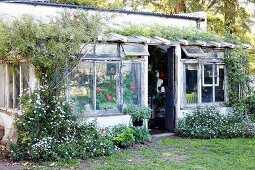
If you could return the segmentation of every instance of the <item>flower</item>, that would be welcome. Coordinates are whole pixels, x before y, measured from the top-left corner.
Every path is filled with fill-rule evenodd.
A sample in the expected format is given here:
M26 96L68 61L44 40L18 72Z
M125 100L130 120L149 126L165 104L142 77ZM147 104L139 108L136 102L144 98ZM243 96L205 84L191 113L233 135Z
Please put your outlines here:
M131 85L130 87L133 91L136 87L135 85Z
M108 102L111 101L112 97L111 95L107 95L107 98Z
M97 93L101 91L101 88L99 87L97 87L96 90Z

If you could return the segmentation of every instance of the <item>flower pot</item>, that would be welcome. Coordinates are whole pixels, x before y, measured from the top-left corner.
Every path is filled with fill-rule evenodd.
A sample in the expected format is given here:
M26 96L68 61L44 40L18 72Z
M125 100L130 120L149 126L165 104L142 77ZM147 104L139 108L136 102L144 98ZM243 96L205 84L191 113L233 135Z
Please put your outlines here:
M143 124L143 120L137 120L133 121L133 126L142 126Z

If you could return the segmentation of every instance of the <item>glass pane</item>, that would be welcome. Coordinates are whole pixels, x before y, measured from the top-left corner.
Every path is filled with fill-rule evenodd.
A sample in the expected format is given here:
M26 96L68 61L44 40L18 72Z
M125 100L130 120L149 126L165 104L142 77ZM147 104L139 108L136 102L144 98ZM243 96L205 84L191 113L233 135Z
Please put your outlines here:
M116 88L117 86L118 68L118 64L116 63L96 63L96 109L99 110L113 109L117 109L117 92Z
M125 63L123 69L123 93L124 107L130 104L134 104L139 105L141 100L141 64L139 63Z
M116 56L118 55L117 48L117 44L96 44L96 55L105 55Z
M14 102L13 100L14 104L14 108L18 108L19 104L20 94L20 71L17 67L14 74L14 94L13 98L14 96Z
M204 49L203 50L205 54L207 58L208 57L212 58L217 57L214 50L210 48L206 48Z
M224 51L216 51L216 54L218 58L223 58L224 60Z
M145 55L143 56L149 55L148 51L146 50L144 45L138 44L124 44L123 46L122 44L125 54L128 55L135 55L139 56L140 54L140 56Z
M197 84L198 68L197 64L188 64L185 66L186 82L186 103L188 104L197 103L198 99L197 91L198 87Z
M213 74L213 65L211 64L205 64L204 67L203 84L206 85L212 85L213 83L213 78L212 80Z
M224 87L225 89L224 82L224 65L218 65L219 69L219 82L216 86L215 89L215 101L218 102L223 102L224 100Z
M209 102L213 102L213 87L202 87L202 102L205 103Z
M6 106L5 97L6 93L5 95L6 86L5 81L6 83L6 70L5 65L1 64L0 67L0 81L1 79L0 84L0 106L2 107Z
M25 63L24 62L21 66L22 78L22 84L23 82L22 87L23 93L25 93L29 91L29 64Z
M9 95L8 93L9 97L9 106L7 107L12 108L13 108L13 77L12 66L10 65L8 65L8 74L9 78L8 76L9 80L9 84L8 82L9 90Z
M205 55L202 49L200 48L202 47L194 46L182 46L182 48L187 57L200 57L205 56Z
M71 99L74 103L74 109L75 113L82 113L84 112L93 110L93 63L88 63L82 62L78 67L78 68L74 70L70 77L70 97Z

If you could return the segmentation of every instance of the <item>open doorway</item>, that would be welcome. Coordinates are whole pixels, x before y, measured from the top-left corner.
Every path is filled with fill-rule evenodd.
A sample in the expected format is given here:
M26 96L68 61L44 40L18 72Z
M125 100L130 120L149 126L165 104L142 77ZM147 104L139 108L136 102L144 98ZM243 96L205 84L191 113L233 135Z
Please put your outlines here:
M148 81L148 86L149 106L153 111L152 117L149 122L149 127L151 130L151 134L157 134L166 132L170 129L167 128L168 119L167 118L167 110L166 112L167 106L169 101L167 100L168 96L167 93L169 90L169 56L169 46L149 46L149 54L150 52L149 60Z

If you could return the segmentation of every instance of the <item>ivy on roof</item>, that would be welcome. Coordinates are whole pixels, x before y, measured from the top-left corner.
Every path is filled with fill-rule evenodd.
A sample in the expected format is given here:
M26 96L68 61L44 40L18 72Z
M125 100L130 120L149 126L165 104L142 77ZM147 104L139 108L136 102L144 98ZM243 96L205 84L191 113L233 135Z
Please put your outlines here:
M240 43L236 38L228 36L222 36L217 34L213 32L208 31L206 32L200 29L196 28L185 28L169 27L156 25L148 26L144 27L144 26L135 25L131 25L119 30L117 30L117 33L127 36L136 36L140 35L148 37L158 36L166 39L173 40L178 40L182 39L190 41L209 41L226 42L238 44L240 44Z

